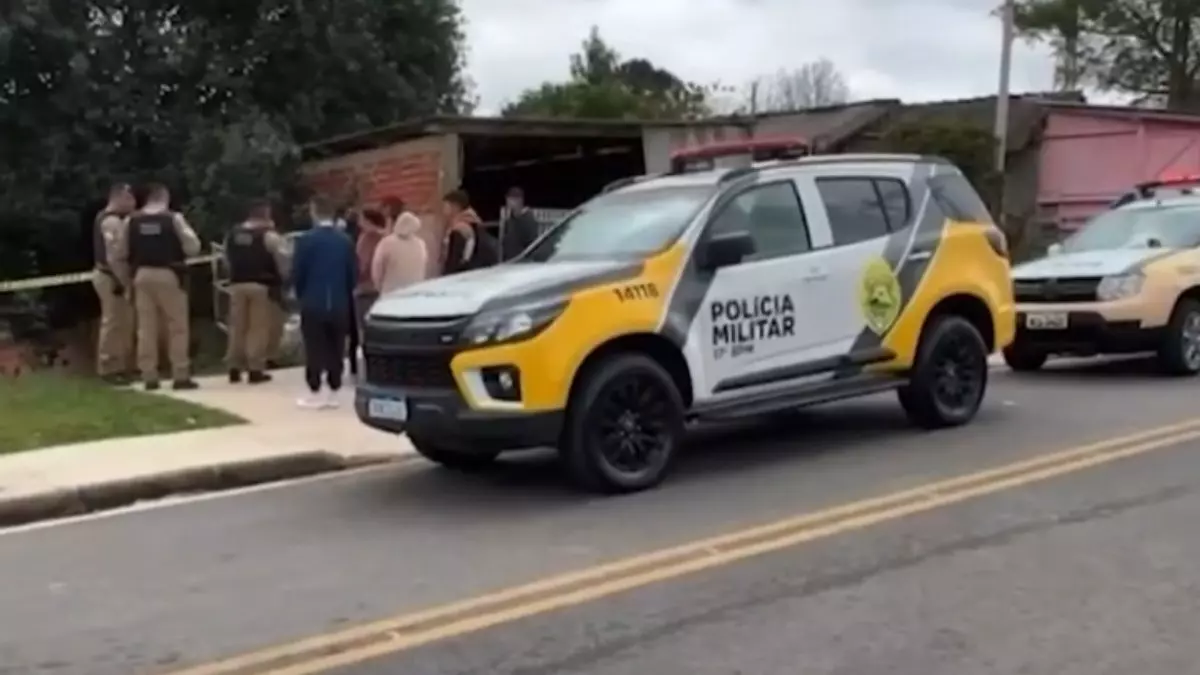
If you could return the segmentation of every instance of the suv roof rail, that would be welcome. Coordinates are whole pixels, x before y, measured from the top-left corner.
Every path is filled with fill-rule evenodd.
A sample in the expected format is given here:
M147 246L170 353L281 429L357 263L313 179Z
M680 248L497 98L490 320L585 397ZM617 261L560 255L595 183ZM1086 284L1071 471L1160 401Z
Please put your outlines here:
M722 174L718 180L718 183L723 183L743 177L757 172L767 167L752 165L748 166L734 168ZM777 164L772 161L771 165Z
M600 194L605 194L633 184L659 177L661 174L646 174L648 175L631 176L618 179L609 183L603 187Z

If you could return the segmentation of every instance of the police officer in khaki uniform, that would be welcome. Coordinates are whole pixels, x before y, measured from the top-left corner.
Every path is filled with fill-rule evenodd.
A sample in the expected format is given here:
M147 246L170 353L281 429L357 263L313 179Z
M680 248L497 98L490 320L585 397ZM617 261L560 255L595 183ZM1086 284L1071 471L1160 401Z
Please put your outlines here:
M109 189L107 206L96 216L93 226L93 247L95 263L92 280L99 302L101 315L97 346L97 374L108 383L119 385L128 384L133 367L134 335L134 319L129 278L120 279L110 263L113 246L126 224L126 219L135 206L132 190L128 184L116 184Z
M285 302L285 294L282 287L279 295L272 298L270 310L270 320L265 350L268 370L280 367L283 334L289 315ZM290 261L290 242L285 236L279 235L282 255ZM273 219L270 224L271 231L279 234Z
M200 253L200 240L183 215L170 209L170 194L165 186L155 184L148 186L145 206L130 216L122 234L115 241L110 262L122 278L131 278L135 296L138 365L146 390L159 389L159 343L165 330L174 390L192 390L198 386L191 377L189 354L189 319L188 296L185 283L187 259Z
M258 384L270 381L271 377L265 371L270 334L275 316L272 306L282 301L282 283L289 265L282 239L271 225L271 208L269 202L263 201L252 205L246 221L234 227L225 239L225 253L229 274L229 302L227 362L230 382L239 383L245 370L249 384Z

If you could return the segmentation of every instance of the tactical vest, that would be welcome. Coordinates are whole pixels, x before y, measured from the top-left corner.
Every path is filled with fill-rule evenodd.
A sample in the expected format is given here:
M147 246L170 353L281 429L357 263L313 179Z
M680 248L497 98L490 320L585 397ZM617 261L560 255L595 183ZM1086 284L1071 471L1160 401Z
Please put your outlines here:
M266 244L266 232L261 229L239 225L231 230L226 239L226 254L229 266L229 282L234 283L258 283L270 286L278 285L280 281L279 272L274 258Z
M167 268L174 269L184 265L186 261L181 240L175 226L175 213L168 211L157 213L138 213L129 218L128 231L129 264L134 271L140 268Z
M93 243L95 267L102 272L111 273L111 266L108 257L108 247L103 226L103 221L108 217L114 215L121 215L115 212L104 210L99 213L94 220L93 229Z

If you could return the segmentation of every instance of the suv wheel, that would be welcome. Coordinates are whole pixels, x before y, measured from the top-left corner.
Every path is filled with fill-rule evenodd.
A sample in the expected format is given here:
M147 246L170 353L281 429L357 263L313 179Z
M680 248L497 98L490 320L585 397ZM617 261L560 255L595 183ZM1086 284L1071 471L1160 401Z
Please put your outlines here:
M600 361L583 372L570 401L560 449L560 456L571 478L583 488L601 493L629 493L653 487L665 478L684 435L684 406L681 395L670 375L655 361L641 354L619 354Z
M978 330L968 321L961 317L950 315L935 318L923 332L909 383L898 391L900 403L911 421L918 426L930 429L963 425L974 417L982 403L988 379L988 350Z
M417 452L425 458L446 468L465 473L477 472L491 466L499 455L499 451L465 452L447 447L420 435L409 434L408 437Z
M1175 375L1194 375L1200 372L1200 302L1190 299L1183 299L1176 306L1166 329L1166 333L1158 352L1159 361L1165 371Z
M1003 350L1003 358L1010 369L1017 372L1031 372L1039 370L1044 366L1048 358L1047 353L1013 345Z

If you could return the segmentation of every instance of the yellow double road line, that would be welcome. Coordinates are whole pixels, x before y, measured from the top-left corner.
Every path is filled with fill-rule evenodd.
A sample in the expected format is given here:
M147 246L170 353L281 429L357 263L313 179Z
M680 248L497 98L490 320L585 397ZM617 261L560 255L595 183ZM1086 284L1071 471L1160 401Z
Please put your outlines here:
M402 615L179 671L170 675L312 675L537 615L579 605L658 582L714 568L811 541L856 530L933 509L1049 479L1200 438L1200 419L1079 447L1004 466L718 536L680 545L415 613Z

